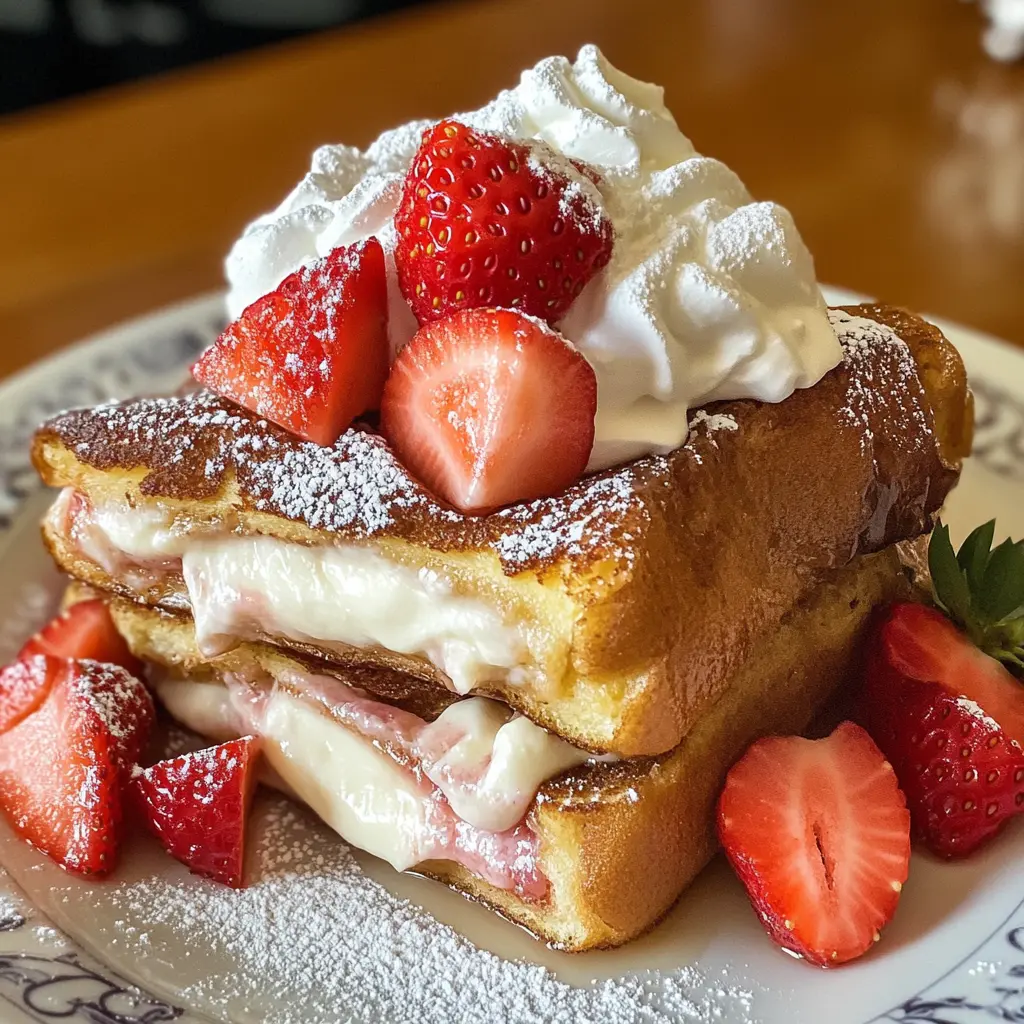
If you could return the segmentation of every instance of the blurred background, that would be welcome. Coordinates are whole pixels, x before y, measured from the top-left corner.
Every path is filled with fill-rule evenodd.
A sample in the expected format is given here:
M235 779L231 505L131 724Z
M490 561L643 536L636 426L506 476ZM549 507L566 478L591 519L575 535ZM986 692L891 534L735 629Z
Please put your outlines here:
M1013 59L1024 45L1024 0L930 0L404 0L0 0L0 376L110 323L222 285L222 257L248 220L274 206L306 170L313 147L326 141L366 145L383 129L415 117L437 117L480 104L541 57L595 41L622 70L665 86L667 102L698 149L730 163L757 197L776 199L790 208L816 259L820 280L964 322L1024 345L1024 64Z
M282 40L327 27L342 25L419 3L426 0L0 0L0 65L3 87L0 97L0 114Z

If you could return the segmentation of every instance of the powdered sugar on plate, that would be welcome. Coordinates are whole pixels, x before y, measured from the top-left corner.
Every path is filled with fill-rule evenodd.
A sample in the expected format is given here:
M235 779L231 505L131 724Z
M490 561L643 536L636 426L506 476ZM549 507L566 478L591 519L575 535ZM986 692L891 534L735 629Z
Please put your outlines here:
M578 987L559 980L542 966L504 959L484 950L366 876L347 847L286 801L276 798L262 801L257 815L259 839L249 861L254 880L248 889L236 891L170 871L95 890L115 908L118 919L112 945L128 959L144 949L148 984L175 991L175 999L218 1020L271 1022L278 1024L387 1021L391 1024L490 1024L497 1019L527 1024L567 1021L596 1024L667 1024L682 1021L750 1021L753 995L745 988L687 965L668 972L642 972Z

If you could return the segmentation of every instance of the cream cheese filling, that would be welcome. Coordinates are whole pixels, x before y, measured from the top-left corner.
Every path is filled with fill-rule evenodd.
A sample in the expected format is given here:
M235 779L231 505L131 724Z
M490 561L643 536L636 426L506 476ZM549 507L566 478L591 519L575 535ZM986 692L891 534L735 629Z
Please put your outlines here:
M446 676L455 692L465 695L485 682L522 680L532 660L523 626L506 620L500 609L480 598L456 593L451 583L434 572L401 565L373 548L350 544L312 547L264 536L210 536L175 529L162 509L112 504L94 505L67 488L50 512L56 527L67 532L81 553L139 592L159 573L181 569L201 651L208 656L219 654L241 642L267 636L301 642L381 649L425 658Z
M234 679L226 685L168 678L153 681L159 697L175 719L205 736L220 740L248 733L260 736L267 761L287 790L300 799L345 840L404 871L435 858L458 862L498 887L539 898L547 887L538 869L536 836L525 822L527 811L545 780L587 759L587 754L489 700L474 697L454 704L432 723L372 699L332 678L295 672L265 690ZM400 749L396 758L387 747Z

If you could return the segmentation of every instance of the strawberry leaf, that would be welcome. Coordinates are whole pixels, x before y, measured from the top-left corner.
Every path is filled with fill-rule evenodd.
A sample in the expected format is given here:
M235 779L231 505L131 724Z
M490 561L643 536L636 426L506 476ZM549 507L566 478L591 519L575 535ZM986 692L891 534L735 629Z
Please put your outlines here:
M951 544L948 526L940 523L935 528L929 545L928 560L936 599L942 608L954 619L967 628L972 621L971 606L971 591L966 574L962 568Z
M1008 539L992 550L996 522L992 520L977 528L966 538L958 553L954 554L947 527L941 523L936 526L929 547L929 564L936 602L948 616L964 629L979 648L1024 678L1024 541L1016 542Z
M1019 614L1024 602L1024 542L1016 543L1008 539L992 551L984 576L983 586L976 599L980 609L987 618L995 622Z
M959 566L966 572L968 584L972 592L978 591L983 583L985 571L989 563L991 546L994 537L995 523L994 519L974 529L966 539L956 556ZM946 537L948 541L948 528L944 528L946 532Z

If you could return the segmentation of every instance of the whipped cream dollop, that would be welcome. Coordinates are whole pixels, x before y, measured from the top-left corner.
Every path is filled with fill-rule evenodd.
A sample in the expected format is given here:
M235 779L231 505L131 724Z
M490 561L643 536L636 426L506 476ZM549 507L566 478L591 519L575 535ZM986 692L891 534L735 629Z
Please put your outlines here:
M523 73L520 83L479 110L455 116L474 128L524 140L539 139L565 158L585 161L598 171L602 204L616 231L611 263L586 286L558 327L593 365L599 386L595 444L589 468L598 469L652 452L668 452L686 440L689 409L716 400L747 398L776 402L816 382L841 360L841 348L829 323L811 257L787 211L772 202L754 202L736 175L721 162L699 155L665 106L662 88L633 79L612 67L595 46L584 46L574 64L564 57L550 57ZM386 250L389 265L391 342L395 352L414 334L416 323L398 288L393 263L394 217L406 173L429 121L419 121L386 132L364 151L342 145L317 149L310 171L277 209L250 224L227 258L230 314L234 316L306 262L375 234Z

